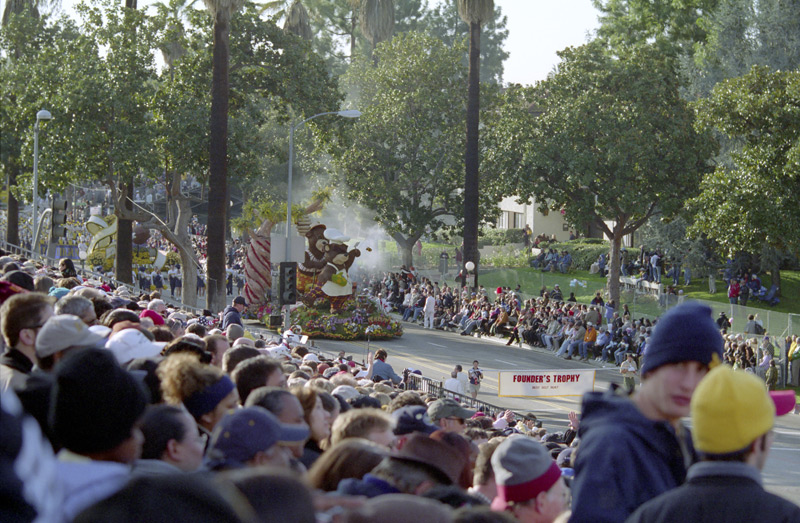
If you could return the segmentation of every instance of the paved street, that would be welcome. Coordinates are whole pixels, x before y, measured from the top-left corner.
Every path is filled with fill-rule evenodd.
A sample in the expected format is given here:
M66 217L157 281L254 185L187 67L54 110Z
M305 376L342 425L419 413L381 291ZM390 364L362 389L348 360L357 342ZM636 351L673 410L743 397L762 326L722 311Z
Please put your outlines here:
M415 325L404 323L405 333L400 339L370 343L370 350L384 348L389 354L387 361L399 375L405 367L421 370L425 377L444 380L456 364L461 364L466 370L476 358L486 375L478 398L489 403L523 412L534 412L549 430L563 430L567 423L567 414L571 411L580 411L580 397L560 397L543 399L497 398L497 370L561 370L597 368L596 390L605 390L612 383L622 383L618 369L612 365L603 368L599 365L557 359L553 354L542 349L513 346L507 347L498 340L460 336L455 332L427 331ZM778 419L775 429L775 442L764 472L765 483L770 490L796 502L800 499L800 415L791 414ZM334 353L343 350L359 362L366 357L367 342L342 342L318 339L314 344L321 350Z

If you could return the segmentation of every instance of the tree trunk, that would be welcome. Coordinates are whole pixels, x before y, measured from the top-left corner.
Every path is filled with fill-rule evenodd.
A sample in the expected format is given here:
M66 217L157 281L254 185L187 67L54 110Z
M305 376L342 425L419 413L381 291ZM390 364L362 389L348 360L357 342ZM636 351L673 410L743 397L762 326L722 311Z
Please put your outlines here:
M413 248L420 236L406 238L400 234L393 234L392 236L398 246L401 259L401 264L409 268L413 265Z
M226 275L225 271L226 253L225 233L228 198L227 175L227 136L229 93L228 64L229 58L229 21L225 14L216 13L215 18L212 81L212 96L210 122L210 166L208 208L207 261L208 280L207 289L207 308L213 312L221 311L226 306Z
M464 209L464 262L471 261L475 264L475 286L477 286L478 256L479 186L479 116L480 106L479 89L480 67L480 23L470 23L468 90L468 98L466 132L465 171Z
M181 176L174 175L173 188L173 200L177 208L177 214L174 221L175 225L174 232L177 239L176 245L181 259L181 276L182 280L181 293L181 302L192 307L197 306L197 262L192 242L188 232L188 227L192 214L191 202L188 197L184 197L180 191Z
M132 204L133 194L133 183L131 182L117 187L117 191L122 191L115 207L115 214L117 217L117 241L115 262L116 268L116 279L126 283L132 283L132 257L133 253L132 238L132 221L127 219L122 219L121 207L129 211L133 210Z
M781 286L780 263L771 266L769 270L772 285L777 285L777 290L775 296L780 298L781 294Z
M622 234L622 228L617 224L613 230L612 245L610 255L608 278L608 284L609 300L613 300L618 310L621 310L620 295L620 273L621 263L620 254L623 235Z
M7 187L8 192L7 203L7 222L6 241L11 244L20 246L19 235L19 202L14 196L11 187L16 184L17 175L19 170L17 162L12 160L8 168Z
M350 39L350 62L353 63L355 57L356 45L356 33L357 17L355 9L351 18Z

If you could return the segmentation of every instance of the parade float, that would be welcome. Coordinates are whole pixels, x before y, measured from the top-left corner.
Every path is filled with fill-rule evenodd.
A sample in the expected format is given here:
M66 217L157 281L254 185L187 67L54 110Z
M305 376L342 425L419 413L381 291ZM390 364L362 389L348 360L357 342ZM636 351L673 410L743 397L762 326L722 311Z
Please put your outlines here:
M298 303L290 307L290 324L298 327L310 338L323 338L341 340L368 339L389 339L402 336L402 325L388 314L385 305L377 298L357 295L358 291L350 280L348 272L361 253L357 247L350 249L346 243L350 240L340 232L318 223L312 225L310 216L322 208L327 195L316 195L309 206L293 211L297 231L307 242L303 261L298 263L297 278ZM244 262L246 282L243 295L259 320L270 326L270 315L280 312L269 299L272 283L271 230L285 212L262 208L257 228L247 230L249 241Z
M92 236L87 251L87 261L91 267L102 267L103 271L107 271L113 268L116 254L117 222L115 215L102 217L93 214L85 224L87 232ZM156 249L150 248L146 245L150 235L149 230L141 226L137 226L134 230L133 241L133 258L132 262L134 267L146 267L150 269L154 268L159 271L163 270L165 266L179 263L180 259L168 259L177 257L176 253L169 253Z

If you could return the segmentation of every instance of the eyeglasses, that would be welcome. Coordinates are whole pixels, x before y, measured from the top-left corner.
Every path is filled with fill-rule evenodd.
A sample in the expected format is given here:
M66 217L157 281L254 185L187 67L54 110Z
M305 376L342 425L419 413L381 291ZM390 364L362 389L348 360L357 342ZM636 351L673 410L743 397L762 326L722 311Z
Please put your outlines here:
M461 424L465 424L465 420L463 418L455 417L445 417L444 419L455 421L459 422Z

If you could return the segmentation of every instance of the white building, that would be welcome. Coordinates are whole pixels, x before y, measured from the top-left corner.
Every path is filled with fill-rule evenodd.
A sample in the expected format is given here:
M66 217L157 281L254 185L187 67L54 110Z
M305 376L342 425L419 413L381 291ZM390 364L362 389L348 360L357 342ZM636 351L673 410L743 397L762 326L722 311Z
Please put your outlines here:
M499 204L501 213L496 226L502 229L524 228L527 224L531 226L534 238L542 233L550 237L555 234L557 241L568 241L570 233L570 228L559 211L550 211L546 214L539 212L535 198L528 204L518 204L515 197L506 197Z

